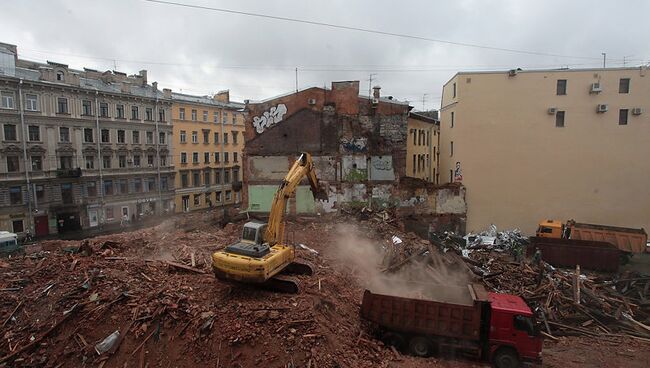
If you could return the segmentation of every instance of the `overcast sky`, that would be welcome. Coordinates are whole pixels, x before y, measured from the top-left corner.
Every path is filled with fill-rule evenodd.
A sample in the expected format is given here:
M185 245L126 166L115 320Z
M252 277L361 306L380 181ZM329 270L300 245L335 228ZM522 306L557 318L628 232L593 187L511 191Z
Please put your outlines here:
M297 67L299 88L328 85L334 80L360 80L362 93L367 94L369 74L373 73L373 83L382 86L382 94L409 101L420 110L424 94L426 109L439 107L442 86L457 70L580 67L602 66L602 51L607 53L607 66L622 66L624 56L628 65L639 65L650 61L650 21L650 1L504 0L410 1L294 0L169 0L174 2L321 22L461 43L546 54L519 53L376 34L148 2L141 0L3 0L0 15L0 41L18 45L19 57L39 61L57 61L77 68L116 69L132 75L142 68L149 70L149 79L175 91L203 95L230 88L232 100L262 99L295 90L295 67Z

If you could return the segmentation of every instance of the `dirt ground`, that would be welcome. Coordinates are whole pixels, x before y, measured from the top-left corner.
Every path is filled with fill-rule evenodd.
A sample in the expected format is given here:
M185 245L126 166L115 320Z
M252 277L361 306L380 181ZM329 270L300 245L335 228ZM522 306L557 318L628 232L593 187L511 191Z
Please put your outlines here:
M50 241L39 244L24 255L0 261L0 314L1 322L0 363L7 367L364 367L482 367L487 365L474 361L404 356L380 343L359 317L359 308L366 281L363 267L348 258L361 256L353 251L360 241L380 246L390 242L390 235L399 233L399 229L341 218L298 219L287 224L287 237L316 251L297 248L299 258L314 265L315 275L299 276L300 292L294 295L274 293L240 285L232 285L215 279L210 270L210 254L237 240L243 223L229 224L222 230L208 212L168 221L152 228L80 241ZM557 342L546 340L544 351L544 367L645 367L650 359L650 343L627 338L593 339L582 337L560 337ZM112 350L99 354L96 345L117 330L121 334ZM341 226L355 229L354 237L342 237ZM191 267L184 270L175 264Z

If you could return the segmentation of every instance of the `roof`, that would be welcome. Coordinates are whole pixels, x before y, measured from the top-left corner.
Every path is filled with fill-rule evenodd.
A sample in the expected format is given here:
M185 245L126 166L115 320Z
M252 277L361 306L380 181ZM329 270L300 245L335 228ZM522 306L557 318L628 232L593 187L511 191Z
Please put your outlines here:
M531 316L532 312L528 306L521 297L513 295L508 294L494 293L490 292L488 294L492 309L500 310L505 311L522 314L522 315Z
M295 94L312 89L317 89L327 91L331 91L331 88L312 86L289 92L261 100L251 100L250 103L257 104L265 103L277 99ZM381 102L390 103L407 106L409 106L409 101L400 101L393 98L383 97L378 98ZM374 97L362 95L357 96L360 98L372 100Z
M231 101L228 103L221 102L216 100L210 96L205 95L203 96L192 95L172 92L172 100L201 104L222 107L234 109L243 109L245 106L245 104L240 102Z
M429 116L421 114L421 113L411 111L410 113L409 111L409 117L420 121L429 123L437 125L439 125L440 121L439 120Z

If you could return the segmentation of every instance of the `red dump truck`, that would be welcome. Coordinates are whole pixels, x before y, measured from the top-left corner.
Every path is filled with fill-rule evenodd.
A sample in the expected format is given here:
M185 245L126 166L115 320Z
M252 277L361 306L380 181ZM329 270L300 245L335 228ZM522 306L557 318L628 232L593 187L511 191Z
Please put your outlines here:
M466 287L452 287L428 284L406 283L394 289L397 295L403 295L406 291L418 294L398 296L372 292L368 289L364 293L361 308L361 316L375 325L382 341L403 351L408 351L417 356L427 356L435 353L444 354L466 355L481 360L492 362L499 368L512 368L520 366L521 362L541 363L542 351L542 339L534 319L533 313L524 300L517 296L487 292L481 285L473 284Z

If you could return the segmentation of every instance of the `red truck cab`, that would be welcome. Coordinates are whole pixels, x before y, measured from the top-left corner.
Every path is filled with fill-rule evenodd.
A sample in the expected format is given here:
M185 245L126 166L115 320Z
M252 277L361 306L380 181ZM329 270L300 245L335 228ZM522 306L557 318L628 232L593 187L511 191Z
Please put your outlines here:
M519 361L541 362L542 356L542 339L535 325L533 313L525 302L519 297L514 295L493 293L489 292L488 296L491 308L489 336L490 358L498 367L516 367Z

